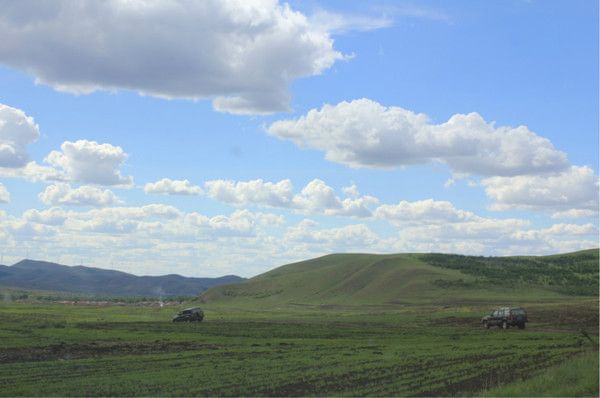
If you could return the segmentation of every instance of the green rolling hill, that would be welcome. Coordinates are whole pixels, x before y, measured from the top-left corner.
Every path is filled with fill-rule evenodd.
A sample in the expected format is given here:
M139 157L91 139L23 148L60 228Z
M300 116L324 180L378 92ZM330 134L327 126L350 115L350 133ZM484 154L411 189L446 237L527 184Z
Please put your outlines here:
M286 304L379 305L441 303L503 302L508 304L512 303L564 299L576 296L598 296L598 249L578 252L552 256L530 257L484 257L437 254L403 254L385 255L363 254L334 254L282 266L235 285L224 285L212 288L202 294L199 300L209 303L268 306Z

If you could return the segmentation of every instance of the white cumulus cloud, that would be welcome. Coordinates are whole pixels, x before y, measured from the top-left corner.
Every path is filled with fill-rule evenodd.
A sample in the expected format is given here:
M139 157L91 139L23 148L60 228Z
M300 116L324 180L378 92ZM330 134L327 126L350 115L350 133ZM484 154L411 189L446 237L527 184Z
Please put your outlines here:
M568 209L570 210L559 211L553 212L551 216L553 219L576 218L597 217L598 212L594 210L584 209Z
M0 103L0 168L20 168L26 165L29 159L26 148L30 144L36 141L40 135L38 126L34 121L32 117L28 116L21 110Z
M122 202L113 192L107 189L103 189L93 186L83 186L76 188L72 188L68 183L56 183L46 187L44 191L37 196L44 204L56 206L59 205L86 206L108 206L118 204Z
M591 224L566 224L556 224L544 229L537 229L517 231L511 235L516 239L523 240L538 240L547 239L559 236L565 236L578 237L583 236L598 235L598 231L597 227Z
M533 133L526 126L510 127L497 127L492 123L487 122L477 113L453 115L446 123L432 124L427 115L396 107L387 107L368 99L359 99L349 102L342 102L336 105L324 105L320 110L314 109L297 119L276 121L267 128L267 133L280 138L290 140L300 146L324 151L326 159L352 167L386 168L437 161L444 162L456 173L490 176L500 175L507 176L564 170L568 165L566 155L556 149L550 141Z
M193 185L189 180L173 180L166 178L160 180L153 183L147 183L144 187L144 192L148 194L180 195L201 195L203 192L199 186Z
M296 225L288 228L283 238L285 242L299 244L315 245L322 248L326 251L332 252L337 251L346 251L367 250L379 241L379 237L369 227L363 224L355 224L334 228L325 229L319 228L318 223L306 218Z
M24 167L16 168L0 167L0 176L14 178L22 178L29 181L38 182L67 181L68 177L62 172L52 167L41 165L34 161L29 161Z
M79 140L74 142L66 141L61 145L61 151L51 151L44 161L64 175L67 180L82 183L104 185L114 185L129 186L133 184L133 178L130 176L121 176L120 168L128 157L121 147L112 145L107 143L101 144L94 141L83 140Z
M68 217L68 212L60 208L56 207L52 207L52 208L40 211L36 209L30 209L25 211L22 218L27 221L39 224L50 225L61 225L65 222Z
M276 183L256 179L248 181L214 180L205 182L205 187L207 195L212 198L220 201L236 205L251 205L275 207L289 207L293 196L293 186L290 180L282 180Z
M25 1L3 2L0 23L0 63L32 74L38 82L49 85L58 90L79 93L87 93L97 90L123 89L160 97L193 99L213 98L216 110L245 114L258 114L287 110L289 100L289 85L297 78L320 74L345 56L333 48L333 41L328 32L301 13L275 0L140 1L117 0L101 1L59 0L44 3Z
M378 204L378 199L371 196L366 196L341 199L337 197L333 188L329 186L323 181L319 179L314 179L305 186L299 194L295 195L292 201L293 207L299 211L305 213L322 213L326 215L355 216L353 217L369 217L372 213L368 206Z
M368 217L372 214L369 206L379 203L376 197L369 196L359 196L342 199L336 195L334 189L318 178L309 182L299 193L295 194L292 182L287 179L274 183L259 179L247 181L215 180L205 182L206 195L214 199L239 206L259 206L290 209L302 213L311 213L341 216ZM352 193L359 193L357 189Z
M402 224L415 223L422 224L455 222L465 222L477 220L477 216L470 212L456 208L453 204L447 201L436 201L432 199L411 202L407 201L401 201L397 204L385 204L378 207L374 213L376 217L386 220L394 224Z
M599 190L598 178L590 167L583 166L572 166L563 172L544 175L530 176L494 177L483 179L481 183L485 188L486 194L494 201L490 207L495 210L520 209L545 210L554 212L555 218L596 215L598 210Z

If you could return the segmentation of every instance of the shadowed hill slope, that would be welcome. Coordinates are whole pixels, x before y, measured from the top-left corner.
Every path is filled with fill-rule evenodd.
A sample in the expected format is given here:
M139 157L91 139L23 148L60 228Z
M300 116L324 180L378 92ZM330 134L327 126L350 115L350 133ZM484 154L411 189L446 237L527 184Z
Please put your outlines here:
M533 301L559 298L569 295L581 295L596 296L598 283L598 249L568 254L540 257L483 257L434 254L405 254L385 255L363 254L334 254L296 263L285 265L236 285L224 285L210 289L202 294L200 300L211 303L229 303L237 305L322 304L350 305L375 304L486 302L490 301L517 302L523 300Z
M237 283L246 279L232 275L216 278L189 278L174 274L161 276L138 276L119 271L80 266L67 266L43 261L23 260L11 266L0 266L0 286L24 288L28 289L106 295L127 296L191 296L199 294L209 288L223 284Z

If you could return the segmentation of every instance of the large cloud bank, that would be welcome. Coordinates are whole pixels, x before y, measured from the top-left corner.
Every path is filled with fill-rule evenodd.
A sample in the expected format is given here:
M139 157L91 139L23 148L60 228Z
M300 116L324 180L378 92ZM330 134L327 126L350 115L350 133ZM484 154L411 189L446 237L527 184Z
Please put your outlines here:
M2 2L0 20L0 63L32 74L37 81L63 91L85 93L97 90L130 89L146 95L170 98L213 98L216 110L245 114L258 114L286 110L289 102L288 88L293 79L319 74L345 56L334 49L332 40L326 30L312 23L306 16L275 0L135 1L119 0L97 1L59 0L44 2L23 0Z
M524 126L514 127L495 127L493 123L488 123L477 113L453 115L446 123L432 124L427 115L413 112L400 107L387 107L368 99L360 99L335 105L324 105L320 110L314 109L295 120L281 120L270 125L267 130L269 134L291 141L300 146L325 151L326 159L352 167L375 168L386 168L439 161L446 163L454 172L488 176L507 176L563 170L569 165L565 154L557 150L549 140L537 135Z
M472 175L485 177L481 182L488 197L493 200L490 208L494 210L519 209L549 211L556 218L594 217L598 211L598 178L590 167L570 165L565 153L555 148L551 141L529 130L526 126L511 127L499 126L486 121L478 113L454 114L448 121L438 124L432 123L427 115L392 106L387 107L367 98L325 106L320 109L314 109L296 119L276 121L266 128L268 133L279 138L289 140L299 146L323 151L328 160L356 168L389 168L436 162L445 163L456 176Z

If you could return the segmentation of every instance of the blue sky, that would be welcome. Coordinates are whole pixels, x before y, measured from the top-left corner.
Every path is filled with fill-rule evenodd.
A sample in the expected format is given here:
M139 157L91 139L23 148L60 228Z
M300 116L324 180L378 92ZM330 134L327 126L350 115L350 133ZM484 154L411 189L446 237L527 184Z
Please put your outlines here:
M251 276L287 262L334 252L447 252L491 255L544 254L598 247L598 3L593 1L550 1L290 2L114 2L6 2L0 15L0 79L0 254L7 265L24 257L118 269L139 274L178 273L193 276L214 276L231 273Z

